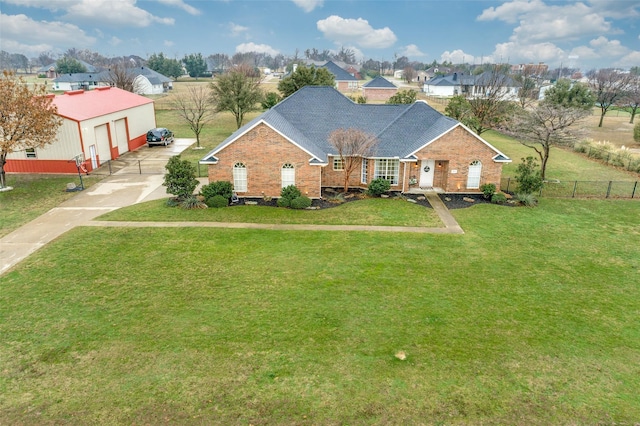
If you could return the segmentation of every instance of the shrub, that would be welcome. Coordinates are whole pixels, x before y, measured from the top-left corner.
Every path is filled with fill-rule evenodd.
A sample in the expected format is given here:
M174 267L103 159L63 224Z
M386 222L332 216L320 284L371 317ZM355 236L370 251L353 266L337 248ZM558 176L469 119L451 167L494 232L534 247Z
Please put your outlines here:
M209 184L205 185L201 188L200 193L204 196L205 200L209 200L215 196L218 195L222 196L228 200L232 198L233 192L233 187L230 181L216 181Z
M537 205L538 201L536 197L533 194L529 193L516 193L516 199L523 205L529 207L534 207Z
M212 197L207 199L206 204L210 207L216 208L227 207L229 203L229 199L221 195L215 195Z
M368 193L373 196L378 196L389 191L391 187L390 183L388 180L381 178L376 178L371 181L368 187Z
M264 97L263 101L261 103L262 108L266 110L271 108L281 101L281 98L279 94L275 92L267 92Z
M487 183L489 184L484 184L479 188L483 192L484 198L488 199L492 199L492 196L495 194L496 190L496 185L492 183Z
M281 189L281 197L284 198L288 199L290 201L301 196L302 195L300 190L294 185L290 185Z
M544 184L539 170L537 170L538 166L533 157L530 156L526 158L522 158L522 163L517 166L516 173L516 179L518 182L518 187L517 192L527 194L531 194L540 191Z
M311 206L312 202L312 201L309 197L303 196L301 196L294 199L290 201L290 207L294 209L305 209Z
M208 207L205 203L199 200L197 196L193 195L187 197L180 202L180 207L183 209L189 210L194 209L203 209Z
M178 156L174 156L170 158L165 167L167 171L164 177L163 185L167 187L166 192L174 195L181 200L183 200L192 195L199 182L196 178L196 168L187 160L183 160Z
M502 193L494 193L491 197L491 202L495 204L501 204L505 203L507 199L505 195Z
M172 197L168 199L167 198L166 205L169 207L175 207L180 205L180 199L179 199L176 197Z
M292 201L287 198L282 197L277 200L277 206L280 207L289 207Z

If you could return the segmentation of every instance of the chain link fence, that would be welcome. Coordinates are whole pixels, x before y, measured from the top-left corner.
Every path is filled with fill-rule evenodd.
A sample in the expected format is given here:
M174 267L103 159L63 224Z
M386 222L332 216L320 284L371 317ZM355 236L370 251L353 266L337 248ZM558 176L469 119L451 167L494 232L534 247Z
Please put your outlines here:
M546 182L543 188L538 195L553 198L632 198L640 199L640 181L561 181L556 180ZM505 192L512 193L517 192L518 182L516 179L508 177L501 180L501 190Z

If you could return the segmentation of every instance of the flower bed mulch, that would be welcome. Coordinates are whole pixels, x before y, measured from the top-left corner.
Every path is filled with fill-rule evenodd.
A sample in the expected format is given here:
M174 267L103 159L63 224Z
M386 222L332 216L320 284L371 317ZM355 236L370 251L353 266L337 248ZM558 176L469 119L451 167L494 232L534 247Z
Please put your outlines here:
M491 203L481 194L438 194L440 198L449 210L471 207L478 204ZM345 203L360 200L367 197L363 191L352 191L341 197L341 201L335 201L339 192L323 191L322 199L316 199L312 200L312 207L318 209L323 209L335 207ZM413 199L417 204L427 208L432 208L424 195L420 194L401 194L397 192L393 192L389 194L390 198L402 197L404 199ZM261 198L247 199L241 198L233 205L245 205L249 203L256 203L261 206L277 207L277 198L265 199ZM504 206L514 206L515 204L505 202ZM472 199L473 202L467 201Z

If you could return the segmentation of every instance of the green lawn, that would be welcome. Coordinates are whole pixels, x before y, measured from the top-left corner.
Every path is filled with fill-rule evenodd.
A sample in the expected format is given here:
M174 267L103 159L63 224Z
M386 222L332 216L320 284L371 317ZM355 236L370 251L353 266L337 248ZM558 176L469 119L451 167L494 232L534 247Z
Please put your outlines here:
M227 208L211 208L203 210L185 210L178 208L167 208L165 200L158 200L139 204L108 213L100 217L101 220L126 221L198 221L249 223L290 224L358 225L393 226L442 227L442 223L436 213L431 209L399 199L370 198L350 202L327 209L317 210L296 210L263 206L235 206Z
M547 178L565 181L626 181L639 180L640 176L636 173L632 173L624 170L609 166L567 149L553 147L551 153L547 168ZM494 131L489 131L482 134L483 138L511 158L514 162L503 165L503 178L514 177L516 172L516 167L521 163L521 159L532 155L539 165L540 161L535 151L520 144L517 140Z
M0 280L0 414L2 424L521 424L634 424L640 416L640 229L637 225L638 205L635 201L545 200L535 209L480 205L452 212L466 231L465 235L433 235L339 232L293 232L199 228L77 228L36 253ZM395 356L400 351L407 353L404 361Z
M15 188L10 191L0 192L0 237L5 235L34 219L76 194L72 192L66 192L66 183L74 183L79 186L80 182L77 175L62 176L58 175L37 175L7 174L7 185ZM95 176L84 176L83 181L86 189L98 181L103 177Z

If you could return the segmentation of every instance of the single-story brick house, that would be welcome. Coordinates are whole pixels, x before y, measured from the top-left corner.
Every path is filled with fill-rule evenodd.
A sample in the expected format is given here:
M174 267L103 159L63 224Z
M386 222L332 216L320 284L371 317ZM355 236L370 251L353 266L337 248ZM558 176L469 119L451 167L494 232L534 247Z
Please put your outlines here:
M406 192L422 189L464 193L478 192L481 185L487 183L499 185L503 163L511 161L508 157L459 122L438 112L422 100L409 105L361 104L355 103L331 87L306 86L239 129L200 160L200 164L207 165L209 181L231 181L238 197L278 197L282 187L295 184L306 196L320 199L323 187L342 187L344 172L336 150L328 143L329 135L336 129L357 128L375 136L378 141L375 154L361 160L358 170L350 178L350 187L365 189L374 178L389 179L392 190Z
M386 101L397 93L398 87L388 80L380 76L375 77L375 78L363 85L363 96L369 101Z
M321 68L325 68L334 75L336 88L341 92L345 92L356 91L359 86L359 82L357 78L353 75L333 62L334 61L327 61Z
M77 90L53 97L53 104L57 106L57 113L62 119L62 124L58 130L56 140L42 148L38 148L18 151L8 154L5 168L6 172L23 173L77 173L76 163L70 161L76 156L82 155L86 161L84 165L89 172L109 160L115 159L125 152L135 150L146 143L146 134L149 129L156 127L155 112L152 100L120 89L108 87L98 87L91 91Z

